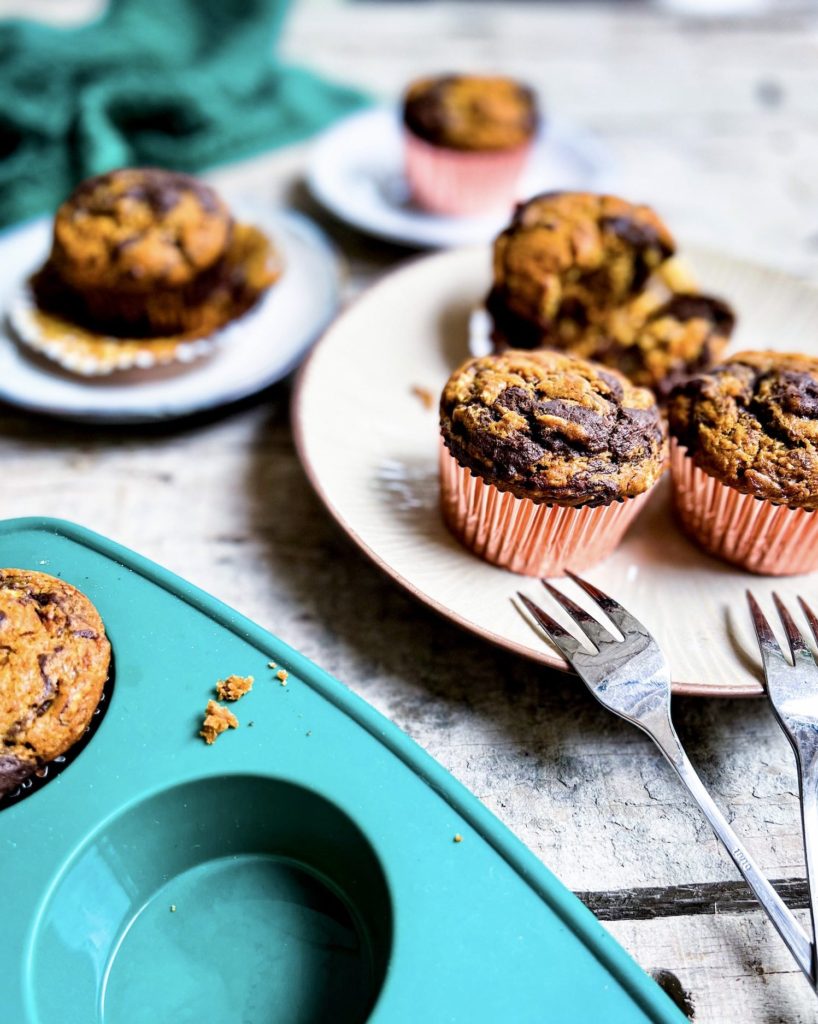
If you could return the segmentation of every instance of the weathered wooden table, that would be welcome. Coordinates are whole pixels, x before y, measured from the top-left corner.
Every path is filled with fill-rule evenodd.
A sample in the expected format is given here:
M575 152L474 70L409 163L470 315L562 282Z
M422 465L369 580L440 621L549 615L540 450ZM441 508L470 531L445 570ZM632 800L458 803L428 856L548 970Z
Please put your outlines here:
M147 430L85 429L0 411L0 516L47 514L74 519L131 546L227 601L315 659L396 722L469 787L593 909L646 970L672 972L700 1022L803 1022L816 1020L817 1002L707 827L648 741L597 706L577 682L499 652L435 617L387 581L341 534L311 491L293 450L288 419L289 386L279 386L249 405L205 421ZM286 36L286 55L392 97L413 74L453 68L506 68L537 85L548 108L588 125L606 139L618 155L622 194L655 203L679 234L818 277L818 40L815 23L805 16L746 23L683 22L638 5L388 4L305 2L296 9ZM763 701L685 700L675 701L676 720L694 761L756 858L798 908L805 906L796 780L790 751ZM263 157L212 175L215 182L299 206L322 221L351 262L350 293L397 263L406 252L356 235L319 214L298 181L305 150L300 148Z

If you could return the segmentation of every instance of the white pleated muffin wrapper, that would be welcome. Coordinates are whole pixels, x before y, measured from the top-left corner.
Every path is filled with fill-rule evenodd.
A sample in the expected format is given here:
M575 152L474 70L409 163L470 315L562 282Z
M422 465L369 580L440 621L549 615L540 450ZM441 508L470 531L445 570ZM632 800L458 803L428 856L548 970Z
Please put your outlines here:
M24 283L12 297L6 314L19 342L76 374L87 377L106 376L115 372L150 369L175 363L190 363L213 352L228 336L229 326L202 338L186 339L182 336L138 339L118 338L94 333L53 315L40 311L29 286Z

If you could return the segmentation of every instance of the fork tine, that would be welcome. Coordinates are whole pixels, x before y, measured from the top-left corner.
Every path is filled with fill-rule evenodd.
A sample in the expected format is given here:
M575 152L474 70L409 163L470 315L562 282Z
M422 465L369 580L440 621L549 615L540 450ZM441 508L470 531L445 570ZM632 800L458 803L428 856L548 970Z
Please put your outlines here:
M778 594L774 592L772 596L781 621L784 627L793 661L802 660L814 664L813 655L786 607Z
M746 595L761 654L763 666L765 670L763 684L765 691L769 692L767 674L772 671L774 661L787 663L768 621L751 592L747 590Z
M628 612L615 600L588 581L572 572L566 570L566 575L585 591L601 607L604 612L624 635L629 631L636 630L644 634L649 633L640 621Z
M581 627L583 631L593 644L598 648L607 643L617 642L613 636L593 616L546 580L542 578L541 583L554 599Z
M813 612L810 607L803 598L798 597L798 601L811 629L814 638L818 643L818 619Z
M573 664L573 658L579 652L584 652L583 645L570 633L566 630L555 620L523 593L518 591L517 596L530 614L537 622L561 652L569 663Z

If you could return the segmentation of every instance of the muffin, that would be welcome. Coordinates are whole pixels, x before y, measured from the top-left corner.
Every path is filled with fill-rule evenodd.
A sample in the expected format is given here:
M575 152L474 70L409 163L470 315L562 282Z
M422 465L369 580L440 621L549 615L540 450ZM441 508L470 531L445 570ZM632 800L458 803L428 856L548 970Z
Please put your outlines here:
M539 576L561 575L565 569L582 570L607 556L614 549L665 469L666 445L663 421L651 391L636 387L618 372L558 351L510 351L469 360L453 373L443 390L440 407L441 439L440 461L443 517L451 531L464 545L488 561L518 573Z
M413 199L430 212L447 215L472 215L496 208L510 208L538 126L537 103L531 90L510 78L469 75L447 75L417 80L408 87L403 103L406 173Z
M32 280L32 293L41 317L37 324L23 324L22 339L74 369L66 359L84 346L91 364L96 360L103 368L127 368L132 349L154 355L160 363L174 357L180 342L206 337L248 310L274 281L278 273L270 242L256 227L235 223L225 204L212 189L190 176L152 168L125 168L84 181L56 212L50 258Z
M14 569L0 569L0 761L0 797L13 790L25 779L54 758L68 750L83 735L100 700L110 665L110 648L100 616L88 599L71 585L43 573Z
M496 349L553 347L620 369L637 385L652 388L661 399L684 377L710 366L721 356L734 326L734 314L724 301L697 293L693 280L676 258L674 237L652 209L611 196L588 193L546 193L518 207L509 227L494 240L493 285L485 304L493 322L492 338Z
M768 351L741 352L707 373L698 375L673 390L667 408L670 427L674 502L680 523L687 534L706 551L752 572L774 575L806 573L818 567L818 358Z

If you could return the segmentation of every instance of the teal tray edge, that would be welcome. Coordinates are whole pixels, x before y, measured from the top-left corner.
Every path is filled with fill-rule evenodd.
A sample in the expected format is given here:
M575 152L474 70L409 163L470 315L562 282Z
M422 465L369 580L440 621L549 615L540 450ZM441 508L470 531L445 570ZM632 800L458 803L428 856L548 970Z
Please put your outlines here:
M660 1024L679 1024L688 1020L664 992L604 928L592 913L532 852L461 783L396 726L339 681L280 639L274 639L286 649L290 665L296 674L388 748L474 828L562 920L630 994L640 1008ZM0 534L26 529L58 534L94 550L147 579L219 622L234 634L264 648L273 635L216 598L159 565L112 540L67 520L35 516L0 521Z

